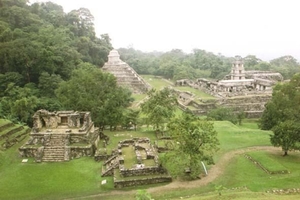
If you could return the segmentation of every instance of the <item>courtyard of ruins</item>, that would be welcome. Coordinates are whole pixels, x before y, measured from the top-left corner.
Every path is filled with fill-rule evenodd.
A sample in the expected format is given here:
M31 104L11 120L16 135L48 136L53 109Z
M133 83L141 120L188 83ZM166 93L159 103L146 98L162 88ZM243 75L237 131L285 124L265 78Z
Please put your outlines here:
M114 187L117 188L140 185L167 182L173 181L171 177L161 163L159 159L159 153L171 150L170 145L172 142L171 138L166 135L156 135L156 137L150 139L146 137L133 137L129 131L125 137L118 138L118 134L112 135L101 131L94 125L89 112L75 111L62 111L50 112L46 110L39 110L33 115L34 123L29 139L24 145L19 148L20 155L24 158L33 157L36 163L43 162L61 162L83 157L93 157L96 162L103 162L101 169L101 176L105 177L109 176L113 177ZM214 82L205 79L189 80L185 79L176 81L173 85L169 81L154 77L146 81L139 75L128 65L120 59L120 56L116 50L112 50L108 57L108 62L104 65L103 70L113 74L117 79L118 84L122 86L127 87L136 95L141 95L146 93L151 87L148 82L155 78L168 83L168 87L172 89L177 95L180 109L184 111L188 110L196 114L205 114L210 110L222 106L232 108L236 111L243 110L248 118L256 118L260 116L264 109L264 105L271 97L273 85L282 80L282 76L278 73L263 71L245 71L241 57L237 56L232 64L232 68L231 73L222 80ZM144 101L145 98L139 101Z

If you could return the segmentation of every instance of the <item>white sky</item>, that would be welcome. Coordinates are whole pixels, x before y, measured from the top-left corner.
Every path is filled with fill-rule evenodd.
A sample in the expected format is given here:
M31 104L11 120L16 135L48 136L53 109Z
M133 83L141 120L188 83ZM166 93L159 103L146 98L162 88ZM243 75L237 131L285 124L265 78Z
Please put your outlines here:
M53 2L63 6L65 12L82 7L88 8L95 18L94 22L97 36L104 33L108 33L114 48L127 47L131 46L136 49L144 51L169 51L176 48L181 49L187 53L190 53L192 49L196 48L228 56L240 55L244 57L250 54L254 55L264 60L268 60L287 55L291 55L300 61L300 1L296 0L50 0Z

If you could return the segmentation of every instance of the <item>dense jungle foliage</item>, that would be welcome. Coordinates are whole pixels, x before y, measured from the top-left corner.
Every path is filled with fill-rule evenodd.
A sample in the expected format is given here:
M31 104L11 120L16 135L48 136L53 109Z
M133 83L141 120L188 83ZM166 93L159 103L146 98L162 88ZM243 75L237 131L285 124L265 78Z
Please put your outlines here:
M95 119L96 125L111 125L117 119L122 121L120 117L131 101L130 92L122 89L117 86L115 78L111 75L95 69L101 68L106 61L109 51L113 49L109 35L103 34L98 37L95 32L92 13L86 8L81 8L65 13L61 6L51 2L30 4L29 0L0 0L0 118L6 118L16 122L26 123L31 126L32 120L32 114L39 109L45 109L52 111L65 109L84 110L90 110ZM226 57L220 54L216 55L205 50L195 49L188 54L179 49L175 49L168 52L143 52L130 48L119 48L119 52L122 60L126 62L140 74L149 74L161 76L171 80L204 78L221 79L230 72L232 58ZM246 70L271 70L280 72L287 80L299 70L299 64L296 59L290 56L284 56L266 63L252 54L244 58ZM94 93L99 85L106 85L105 93ZM110 84L105 84L108 80Z

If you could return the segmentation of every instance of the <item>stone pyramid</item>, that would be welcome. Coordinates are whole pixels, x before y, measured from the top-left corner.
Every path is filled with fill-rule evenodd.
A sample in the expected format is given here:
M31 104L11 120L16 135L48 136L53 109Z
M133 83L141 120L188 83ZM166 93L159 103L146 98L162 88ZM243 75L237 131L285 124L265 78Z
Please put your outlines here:
M108 56L108 62L106 62L102 68L102 70L108 72L112 74L116 77L118 85L123 87L127 87L129 89L134 93L145 93L149 90L151 86L143 80L143 78L138 75L135 71L135 70L130 67L127 63L123 62L120 58L120 56L117 50L111 50Z

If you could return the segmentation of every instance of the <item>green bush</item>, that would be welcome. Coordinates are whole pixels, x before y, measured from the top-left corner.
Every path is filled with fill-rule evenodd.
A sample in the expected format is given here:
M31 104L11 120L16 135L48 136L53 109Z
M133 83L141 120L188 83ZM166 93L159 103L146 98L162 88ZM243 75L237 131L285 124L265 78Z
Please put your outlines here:
M224 107L220 107L215 109L214 109L210 111L207 115L208 118L219 121L229 121L233 123L234 124L241 124L243 119L245 118L245 113L242 111L235 111L231 108Z

